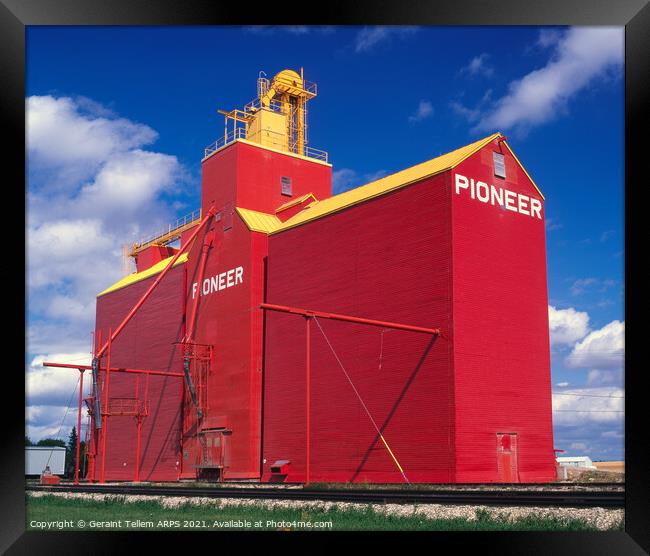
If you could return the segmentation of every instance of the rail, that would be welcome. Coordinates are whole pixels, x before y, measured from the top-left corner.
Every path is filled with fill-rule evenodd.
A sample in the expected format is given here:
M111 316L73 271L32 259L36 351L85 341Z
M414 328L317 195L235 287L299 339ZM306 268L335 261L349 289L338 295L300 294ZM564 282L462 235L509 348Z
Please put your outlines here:
M148 236L133 244L130 254L132 256L146 247L153 244L157 244L162 245L174 240L185 230L199 223L201 218L201 209L197 209L192 212L176 220L173 224L171 222L167 228Z
M247 140L247 133L245 127L237 127L215 141L204 149L204 159L208 157L218 150L238 140ZM287 148L287 136L270 130L262 130L266 140L265 144L273 148L277 148L295 154L302 154L295 152L295 149ZM317 160L328 162L328 152L308 146L304 146L302 155Z
M244 112L249 113L253 113L258 111L262 109L266 109L275 112L282 112L282 103L278 101L274 100L269 101L269 106L263 107L260 98L254 99L244 106Z
M200 497L217 498L241 498L299 500L315 500L341 502L356 502L381 504L392 503L496 505L503 506L603 507L615 508L625 507L625 492L618 490L591 491L541 490L458 490L442 487L428 490L380 489L327 489L321 490L306 488L277 487L259 488L225 486L221 487L203 487L178 485L160 486L153 485L135 486L117 483L112 485L87 484L79 486L61 484L57 486L27 485L26 490L48 492L79 492L136 495Z

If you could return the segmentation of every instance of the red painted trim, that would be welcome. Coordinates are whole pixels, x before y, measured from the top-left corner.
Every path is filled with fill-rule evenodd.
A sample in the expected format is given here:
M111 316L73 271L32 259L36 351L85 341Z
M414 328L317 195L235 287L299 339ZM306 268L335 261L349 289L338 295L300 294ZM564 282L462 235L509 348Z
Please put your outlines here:
M107 343L107 364L105 384L105 388L104 415L99 417L103 419L102 442L102 456L101 467L100 482L105 483L105 464L108 417L108 402L109 398L110 376L111 350L113 336L109 328L109 337Z
M77 432L76 453L75 484L79 485L80 452L80 437L81 421L81 417L83 390L83 377L84 369L79 369L80 373L79 399L78 406Z
M259 306L265 310L271 310L275 311L302 315L306 317L316 317L375 326L425 333L436 335L441 335L440 329L436 328L427 328L396 323L363 318L340 314L329 313L271 304L263 303Z
M311 355L310 328L312 317L306 317L306 400L306 479L305 483L309 485L310 479L310 437L311 415L310 407L311 379Z
M111 367L109 372L137 373L142 374L163 376L184 377L183 373L165 372L166 371L149 370L125 368ZM93 369L91 366L83 365L77 365L60 363L50 362L44 362L43 367L69 368L80 370L82 369L87 370Z

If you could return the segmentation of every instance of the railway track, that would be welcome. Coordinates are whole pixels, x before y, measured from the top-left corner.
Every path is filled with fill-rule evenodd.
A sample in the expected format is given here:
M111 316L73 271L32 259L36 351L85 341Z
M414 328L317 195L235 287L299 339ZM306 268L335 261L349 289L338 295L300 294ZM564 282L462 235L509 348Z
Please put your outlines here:
M59 493L67 492L104 494L228 498L267 499L301 501L320 501L382 504L391 503L492 505L499 506L597 507L618 508L624 507L625 494L623 490L470 490L432 489L426 491L389 489L371 490L340 489L320 490L305 488L194 487L170 486L122 485L59 485L55 486L27 485L26 489L32 491Z

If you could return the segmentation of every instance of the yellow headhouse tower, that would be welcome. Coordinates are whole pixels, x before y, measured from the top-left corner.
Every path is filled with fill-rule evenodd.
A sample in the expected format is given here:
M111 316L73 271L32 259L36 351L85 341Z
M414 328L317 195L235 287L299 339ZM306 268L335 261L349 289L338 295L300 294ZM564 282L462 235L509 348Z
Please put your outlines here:
M221 110L217 111L225 116L224 144L236 139L245 139L272 148L305 156L307 143L306 102L317 95L316 84L304 80L302 67L299 73L286 69L277 74L269 81L261 71L257 85L257 98L245 105L243 110L235 109L228 112Z

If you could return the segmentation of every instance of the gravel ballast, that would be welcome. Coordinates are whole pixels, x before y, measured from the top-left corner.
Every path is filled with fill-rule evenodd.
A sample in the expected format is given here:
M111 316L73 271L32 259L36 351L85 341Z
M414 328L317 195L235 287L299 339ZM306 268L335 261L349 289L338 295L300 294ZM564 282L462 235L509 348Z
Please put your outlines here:
M404 516L420 515L429 519L449 519L460 518L472 521L476 519L477 512L483 511L488 513L492 518L506 520L512 522L530 515L543 518L570 519L580 520L600 530L609 530L624 520L624 510L596 507L592 508L538 507L531 506L521 507L507 507L476 505L406 504L371 504L319 501L262 500L247 498L220 498L140 495L120 495L92 493L56 493L36 491L28 491L27 495L36 498L46 496L55 496L71 499L81 499L101 501L113 499L128 503L152 501L159 503L162 507L171 509L185 505L193 505L217 508L231 506L245 506L249 505L269 509L279 509L283 508L325 510L335 507L341 510L354 510L365 511L370 505L374 511L387 515Z

